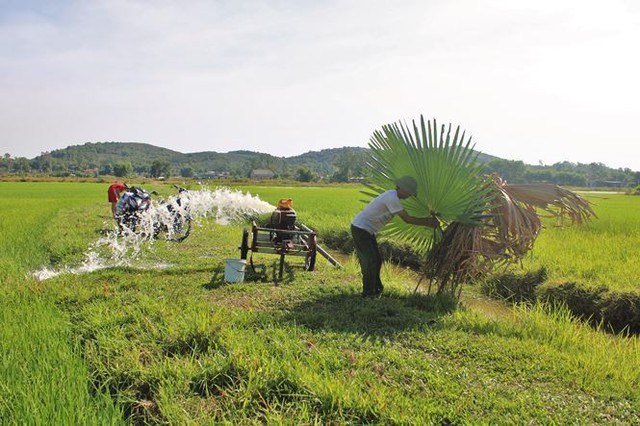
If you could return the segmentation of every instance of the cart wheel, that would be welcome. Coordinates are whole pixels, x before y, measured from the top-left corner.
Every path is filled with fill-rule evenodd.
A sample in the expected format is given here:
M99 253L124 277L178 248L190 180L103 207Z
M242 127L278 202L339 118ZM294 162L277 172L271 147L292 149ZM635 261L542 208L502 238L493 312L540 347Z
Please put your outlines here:
M305 259L305 264L304 269L307 271L313 271L315 267L317 250L316 243L316 238L315 234L311 234L307 241L308 250Z
M189 235L191 231L192 224L191 223L191 216L187 215L176 214L173 218L172 237L167 239L174 242L181 242L185 240Z
M241 246L240 247L240 259L247 259L247 255L249 250L248 240L249 232L247 228L244 228L243 230Z

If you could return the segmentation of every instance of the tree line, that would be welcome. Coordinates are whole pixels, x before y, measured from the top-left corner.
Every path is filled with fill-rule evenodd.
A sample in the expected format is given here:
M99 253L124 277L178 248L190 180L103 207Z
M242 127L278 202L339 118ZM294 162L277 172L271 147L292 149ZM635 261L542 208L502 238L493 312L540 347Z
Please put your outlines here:
M290 179L308 182L327 180L345 182L354 176L361 176L367 156L365 148L348 147L311 152L294 157L286 158L248 151L238 151L227 153L206 152L191 154L184 154L143 144L125 143L88 143L80 146L75 146L52 152L45 152L33 159L16 157L6 154L0 160L0 174L15 174L20 175L35 174L58 177L77 176L88 177L109 176L124 177L141 176L156 178L177 176L188 178L226 177L240 179L249 178L254 170L269 170L275 179Z
M628 168L613 169L601 163L592 163L586 164L563 161L548 166L540 165L527 165L520 161L494 159L484 164L483 169L485 173L495 173L505 180L511 183L528 183L545 182L565 186L588 187L634 187L640 184L640 172L634 171Z
M0 174L11 174L22 175L37 174L57 177L74 176L94 177L103 176L114 176L123 178L136 176L159 177L207 178L206 173L214 171L220 176L239 179L249 178L253 170L260 169L271 170L275 179L294 180L305 182L323 181L344 182L365 177L365 165L369 159L369 149L348 147L311 152L292 158L277 157L267 154L244 151L223 154L215 153L183 154L142 144L97 143L51 152L45 152L33 159L14 157L7 153L0 160ZM601 163L582 164L565 161L549 165L528 165L523 162L480 155L479 159L482 163L482 173L494 173L510 183L523 183L546 182L564 186L587 187L634 187L640 185L640 173L627 168L613 169Z

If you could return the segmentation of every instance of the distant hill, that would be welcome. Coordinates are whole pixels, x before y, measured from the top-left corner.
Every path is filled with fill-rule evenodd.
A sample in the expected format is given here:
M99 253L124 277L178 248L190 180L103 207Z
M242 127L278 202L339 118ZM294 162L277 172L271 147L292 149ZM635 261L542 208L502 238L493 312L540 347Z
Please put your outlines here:
M143 143L123 142L98 142L71 146L38 156L30 161L36 165L47 164L46 168L52 172L72 171L76 173L95 169L101 174L106 174L116 163L129 162L136 173L143 174L148 173L155 161L169 162L171 174L178 175L184 169L188 168L196 175L212 172L225 172L234 177L248 177L253 169L270 169L279 176L292 176L298 167L305 167L317 175L328 176L334 172L336 158L347 152L357 157L363 156L369 150L361 147L347 147L312 151L301 155L289 157L277 157L269 154L244 150L221 153L212 151L189 153L184 153Z
M172 160L183 155L179 152L143 143L119 142L98 142L96 143L86 143L82 145L74 145L62 149L51 151L50 155L55 159L63 161L88 161L91 159L96 162L101 163L114 162L132 158L143 158L150 161L157 160Z
M210 151L191 153L184 153L143 143L121 142L98 142L71 146L44 154L33 159L35 163L51 162L51 170L70 170L103 169L123 161L130 162L135 170L142 172L150 168L154 161L168 161L176 175L182 168L189 167L196 173L215 171L227 172L239 176L247 176L252 169L261 168L269 169L279 174L291 174L299 167L304 166L316 173L325 176L330 175L335 169L336 159L347 151L358 159L370 149L359 147L345 147L312 151L292 157L276 157L269 154L244 150L222 153ZM485 162L498 158L480 153L478 161Z

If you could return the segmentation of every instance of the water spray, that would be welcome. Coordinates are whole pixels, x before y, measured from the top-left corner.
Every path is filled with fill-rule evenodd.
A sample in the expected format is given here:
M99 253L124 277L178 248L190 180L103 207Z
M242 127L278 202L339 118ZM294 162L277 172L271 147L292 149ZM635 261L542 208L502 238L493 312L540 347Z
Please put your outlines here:
M113 267L129 267L134 265L140 269L140 255L146 250L152 248L159 227L165 230L167 239L173 238L176 214L190 217L196 227L205 219L212 219L219 224L226 225L246 219L246 218L273 211L274 206L249 193L220 186L214 191L204 189L179 193L180 203L176 195L158 203L154 203L146 210L140 214L135 228L126 226L116 230L108 232L90 245L84 256L83 262L78 266L53 269L45 267L31 274L40 281L64 274L80 274ZM157 263L147 268L168 267ZM111 222L103 224L106 228L113 227Z

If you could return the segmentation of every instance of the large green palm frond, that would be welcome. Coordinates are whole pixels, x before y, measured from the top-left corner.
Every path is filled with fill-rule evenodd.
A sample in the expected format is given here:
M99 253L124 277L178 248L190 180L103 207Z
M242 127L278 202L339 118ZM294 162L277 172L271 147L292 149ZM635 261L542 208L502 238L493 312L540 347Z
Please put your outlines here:
M483 212L488 193L479 176L480 165L476 162L477 155L471 147L471 138L465 139L465 135L458 126L453 130L451 125L439 127L435 120L427 121L421 115L419 123L413 122L411 127L400 122L386 125L373 133L369 144L371 153L368 164L371 180L370 192L364 192L371 197L395 187L395 179L407 175L414 177L418 184L418 196L404 200L403 205L408 213L416 217L435 216L444 224L455 222L472 225L479 224L479 215ZM410 226L396 218L385 229L386 233L412 243L421 251L427 250L431 245L434 233L422 227Z

